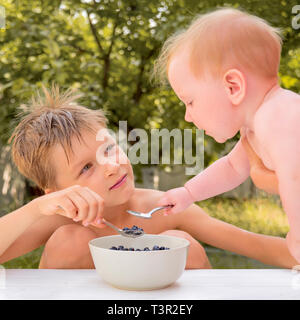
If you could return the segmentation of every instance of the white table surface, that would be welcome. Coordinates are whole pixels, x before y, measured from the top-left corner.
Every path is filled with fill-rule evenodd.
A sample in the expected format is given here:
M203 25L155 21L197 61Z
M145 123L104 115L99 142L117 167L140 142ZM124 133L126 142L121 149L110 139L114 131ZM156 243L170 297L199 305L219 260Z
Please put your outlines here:
M128 291L115 288L104 282L95 270L79 269L72 270L40 269L5 269L5 275L0 283L0 300L22 299L53 300L59 299L84 300L89 299L98 300L185 300L236 299L240 300L247 299L263 300L268 299L300 299L300 272L284 269L223 269L201 270L186 270L176 282L167 288L150 291Z

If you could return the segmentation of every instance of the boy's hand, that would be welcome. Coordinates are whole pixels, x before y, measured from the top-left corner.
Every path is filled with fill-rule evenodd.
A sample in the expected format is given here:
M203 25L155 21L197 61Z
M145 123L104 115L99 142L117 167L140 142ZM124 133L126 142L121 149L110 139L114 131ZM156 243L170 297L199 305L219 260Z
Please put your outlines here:
M83 226L86 226L91 223L96 223L98 227L106 226L100 222L103 218L103 213L104 201L98 194L87 187L82 187L78 185L73 186L56 192L49 193L33 200L33 201L38 212L42 215L50 215L59 214L74 220L75 221L82 221Z
M165 214L171 214L178 213L182 211L188 207L194 202L190 194L186 188L182 187L178 188L172 189L164 193L163 197L159 200L158 205L159 206L164 206L171 205L174 207L166 208L165 210Z

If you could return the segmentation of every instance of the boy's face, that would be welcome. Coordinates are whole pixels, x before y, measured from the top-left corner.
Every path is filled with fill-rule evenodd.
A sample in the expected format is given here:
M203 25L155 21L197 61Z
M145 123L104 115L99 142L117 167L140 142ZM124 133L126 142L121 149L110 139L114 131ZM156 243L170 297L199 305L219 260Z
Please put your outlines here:
M72 139L72 148L74 153L69 155L69 165L62 146L59 144L53 147L52 158L52 162L55 167L56 173L56 183L60 190L77 184L83 187L86 186L98 194L104 199L104 203L106 207L121 205L128 201L134 190L134 177L132 168L128 158L121 148L118 146L113 138L106 129L101 128L101 141L96 141L96 134L86 130L80 133L84 142L80 141L74 136Z
M178 98L186 105L185 121L192 122L200 129L203 129L207 135L212 136L217 142L222 143L231 138L238 132L239 128L237 121L237 116L235 108L231 104L226 94L222 81L207 75L197 79L190 69L188 50L175 54L169 65L168 74L169 81Z

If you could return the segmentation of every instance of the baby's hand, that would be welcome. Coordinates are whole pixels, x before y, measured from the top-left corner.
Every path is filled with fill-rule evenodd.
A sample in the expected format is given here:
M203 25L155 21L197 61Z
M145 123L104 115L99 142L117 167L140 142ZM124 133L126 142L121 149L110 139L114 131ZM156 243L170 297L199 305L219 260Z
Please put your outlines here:
M164 206L171 205L174 207L170 208L166 208L165 214L171 214L178 213L182 211L188 207L194 202L190 194L186 188L182 187L181 187L179 188L172 189L164 193L163 197L159 200L158 205L159 206Z
M81 221L84 226L94 222L100 227L106 226L101 223L103 216L104 201L99 195L87 187L82 187L78 185L74 185L74 186L58 191L47 194L35 199L32 201L35 205L37 211L42 215L49 215L60 214L76 221Z

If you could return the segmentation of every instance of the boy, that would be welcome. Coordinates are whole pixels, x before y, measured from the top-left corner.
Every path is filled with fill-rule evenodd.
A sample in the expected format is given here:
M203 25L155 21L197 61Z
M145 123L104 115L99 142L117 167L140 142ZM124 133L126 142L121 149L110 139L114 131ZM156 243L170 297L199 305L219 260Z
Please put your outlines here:
M0 264L46 244L39 267L44 268L94 268L87 242L94 238L115 234L114 230L102 224L100 219L106 219L121 228L136 225L144 229L146 233L167 234L188 239L190 244L186 268L210 268L210 264L203 248L197 240L256 259L268 264L291 268L296 262L289 253L284 239L251 233L210 217L199 207L194 205L177 215L164 216L161 212L154 214L151 220L141 219L126 213L127 209L145 212L151 210L164 192L153 190L134 188L134 178L131 165L128 159L106 130L106 119L101 110L91 110L77 104L71 90L61 95L56 87L50 92L44 88L45 98L40 97L33 103L31 112L25 116L15 129L10 139L13 140L12 151L13 160L22 174L31 179L44 191L44 195L33 200L24 206L0 218ZM99 142L96 138L96 133L104 130L105 139Z
M300 97L295 93L281 88L278 84L278 71L281 49L281 39L278 31L259 18L235 9L226 8L218 10L201 16L192 23L188 30L172 37L166 43L155 68L167 73L170 84L177 95L186 105L185 121L193 122L199 129L203 129L219 143L223 143L241 131L241 136L247 140L266 168L270 171L274 171L276 175L265 176L275 187L274 176L278 182L278 189L290 226L286 240L290 251L296 260L300 263L300 177L299 173L300 153L300 126ZM166 192L158 203L160 205L173 204L173 208L168 210L169 214L182 211L195 201L200 201L232 189L244 182L251 172L248 158L241 139L228 155L220 159L189 181L181 188L177 188Z

